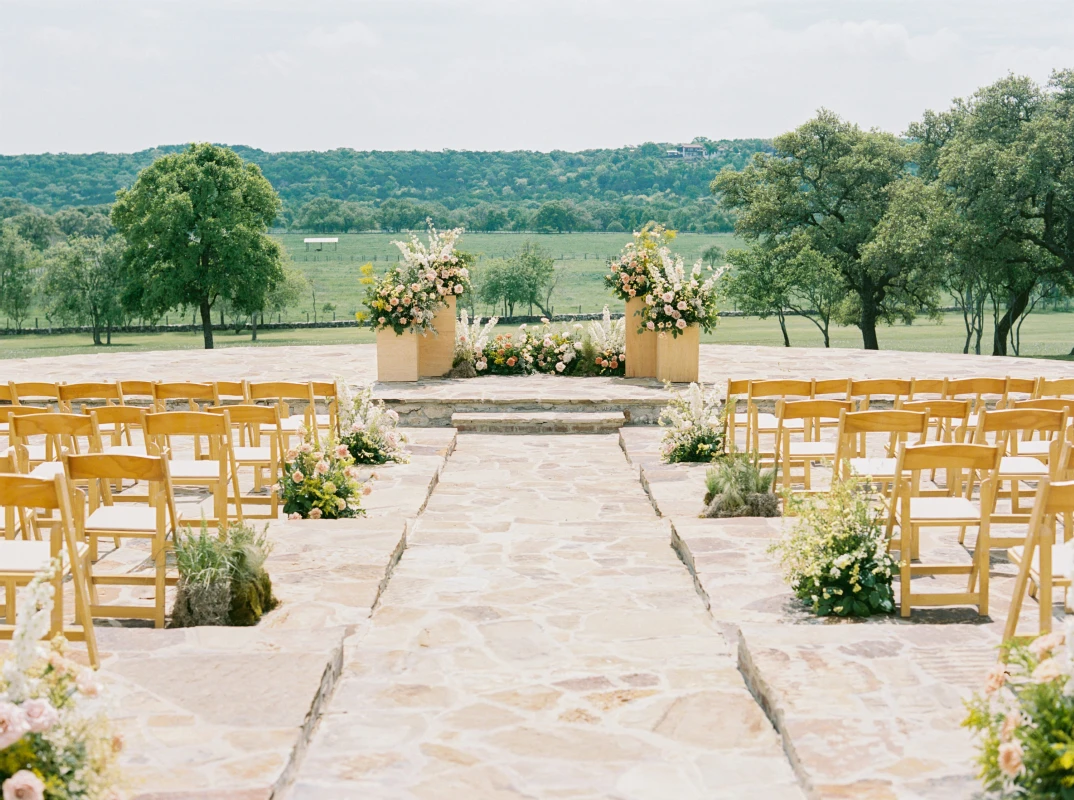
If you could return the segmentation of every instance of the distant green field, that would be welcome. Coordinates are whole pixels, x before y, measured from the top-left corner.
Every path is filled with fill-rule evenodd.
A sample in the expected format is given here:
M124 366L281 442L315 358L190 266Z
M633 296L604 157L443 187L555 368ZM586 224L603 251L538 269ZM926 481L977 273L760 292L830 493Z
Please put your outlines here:
M201 333L114 334L112 348L91 346L89 334L35 335L0 337L0 358L20 358L114 351L129 352L146 350L201 349ZM879 328L879 338L882 349L928 352L961 352L963 335L961 316L947 313L940 322L922 320L910 326L898 325ZM1074 313L1036 313L1027 318L1022 331L1022 356L1066 359L1074 343ZM724 316L715 331L702 339L708 343L781 346L782 341L776 320ZM369 343L375 339L367 328L261 330L257 346ZM820 332L807 320L792 318L789 324L792 345L799 347L821 347ZM858 329L839 327L832 331L832 346L842 348L861 348L861 338ZM247 346L251 344L249 333L218 332L214 335L216 347ZM991 352L990 339L982 349L986 354ZM504 331L513 330L501 325Z
M632 238L630 233L525 234L517 233L466 233L461 239L460 248L478 256L478 265L487 258L507 257L517 252L526 240L535 241L553 257L561 274L552 297L554 313L598 312L615 299L603 286L604 265ZM337 319L352 318L355 311L363 308L364 290L358 283L358 267L370 261L380 270L396 262L400 251L390 242L405 238L404 234L377 234L339 234L339 245L328 244L317 250L318 245L304 245L303 239L312 234L284 234L279 237L298 268L305 272L316 291L318 309L327 301L335 305ZM704 250L715 244L725 249L736 246L739 240L731 234L681 234L675 239L674 248L688 264L696 261ZM313 319L313 291L289 313L285 312L278 318L284 321Z

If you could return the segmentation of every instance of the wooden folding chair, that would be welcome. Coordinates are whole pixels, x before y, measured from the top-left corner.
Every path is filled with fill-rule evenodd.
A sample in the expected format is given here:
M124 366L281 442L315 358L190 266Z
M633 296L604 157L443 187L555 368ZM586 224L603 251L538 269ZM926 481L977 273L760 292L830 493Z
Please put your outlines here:
M1007 400L1010 389L1011 377L997 378L973 377L975 378L952 379L947 382L945 390L945 397L952 400L967 399L972 403L971 412L966 424L969 429L976 428L977 418L981 411L988 407L987 397L993 397L993 406L1002 407Z
M203 410L203 406L217 404L217 396L214 386L209 383L181 382L157 382L152 385L154 410L159 413L168 411L168 404L170 400L173 404L185 405L187 410L195 412Z
M835 461L838 441L821 440L822 428L831 420L838 426L840 416L853 410L853 402L848 400L780 400L777 405L777 449L776 460L779 465L784 488L791 489L795 476L793 472L796 467L802 467L802 491L807 492L813 491L811 481L811 462L820 460ZM801 440L794 440L794 435L801 435Z
M337 439L340 434L338 416L338 388L335 381L311 381L311 391L315 402L320 401L325 408L325 414L317 413L316 405L311 406L311 418L319 431L328 431L330 439Z
M154 403L154 381L134 380L124 380L119 382L119 386L123 405L139 405L152 407Z
M1068 409L1057 411L1035 408L997 410L981 409L973 439L976 444L987 444L991 435L1003 455L996 477L996 498L1010 498L1010 513L993 512L992 523L1020 523L1029 521L1033 509L1020 506L1021 482L1038 482L1050 474L1047 462L1032 455L1019 455L1018 450L1018 438L1026 433L1041 433L1051 436L1050 457L1058 459L1061 442L1059 438L1070 424ZM994 536L994 546L1004 546L1006 541ZM1002 486L1009 483L1009 488L1005 493ZM1010 546L1018 543L1018 538Z
M844 479L857 476L877 486L886 503L894 482L897 450L901 444L922 444L927 438L929 417L923 412L896 410L868 410L840 414L835 463ZM868 434L888 436L882 455L870 454L867 440ZM912 436L916 441L909 441Z
M50 409L37 406L33 406L11 405L12 406L0 406L0 417L3 421L3 432L7 439L7 446L13 446L10 421L12 417L22 416L39 415L45 413L51 413Z
M1049 633L1052 625L1053 588L1062 588L1066 591L1072 582L1057 566L1069 558L1064 546L1056 542L1056 524L1061 514L1069 520L1074 513L1074 481L1052 482L1044 477L1038 485L1034 501L1033 512L1023 544L1008 549L1008 559L1019 567L1004 632L1004 641L1015 639L1022 603L1027 590L1031 597L1036 596L1039 604L1039 634ZM1068 524L1064 538L1069 539L1071 534Z
M747 433L747 448L760 457L762 463L775 464L779 442L780 428L778 419L774 413L761 412L757 400L768 399L775 401L786 399L811 399L813 391L813 382L808 380L774 379L750 381L747 390L747 411L749 415ZM770 435L774 437L773 447L771 451L761 451L760 440L761 435ZM788 419L784 426L785 430L803 430L801 421Z
M21 382L9 382L9 389L14 403L21 405L30 405L39 406L44 410L50 410L59 406L59 395L58 384L50 382L34 381L25 381Z
M82 383L61 384L57 386L60 410L69 413L87 413L90 408L100 406L109 406L122 404L123 399L118 384L114 382L80 382Z
M908 399L912 394L912 381L901 379L865 379L865 380L851 380L850 397L858 403L858 411L868 411L877 398L890 398L890 403L893 409L900 399Z
M233 404L244 404L249 402L249 395L247 383L244 379L239 381L214 381L212 384L214 391L214 405Z
M14 416L10 418L10 433L12 444L17 454L21 472L39 477L50 477L63 471L61 456L65 450L77 453L95 451L98 447L93 421L89 415L57 412ZM32 438L43 438L43 444L31 443Z
M90 556L95 562L100 537L108 537L118 542L125 538L149 540L151 544L154 576L141 576L129 574L101 574L93 568L89 572L89 585L95 596L91 611L94 616L136 619L152 619L158 629L165 626L166 585L178 581L166 575L166 555L174 544L178 522L166 456L106 454L70 455L65 457L66 469L73 480L82 480L88 483L89 512L81 528L82 536L88 541ZM154 586L154 599L152 606L136 605L102 604L97 601L97 587L105 585ZM114 505L109 483L128 479L147 482L149 488L149 502L146 506Z
M1050 398L1074 400L1074 378L1049 379L1041 377L1038 381L1035 396L1042 399Z
M239 496L238 474L235 463L229 410L225 409L219 413L183 411L151 413L145 416L145 433L151 454L169 454L169 470L172 486L189 486L209 489L214 501L214 517L205 522L222 530L228 526L228 491L230 482L235 498ZM196 441L204 437L207 441L207 451L204 457L178 457L175 439L188 437ZM241 505L236 508L236 519L241 523L243 518Z
M277 405L261 406L242 404L225 406L213 406L206 409L208 413L222 414L226 411L232 425L246 429L251 437L249 445L236 445L233 449L236 468L251 467L253 472L253 490L259 493L266 484L269 490L269 496L235 496L235 505L270 505L270 511L263 515L246 514L248 519L278 519L279 497L277 487L284 454L282 429L280 424L279 411Z
M40 539L40 534L32 520L27 519L27 515L34 513L22 507L6 506L3 510L3 538L9 540L19 537L28 540L36 536ZM10 447L0 452L0 473L7 474L21 474L18 464L18 459L14 448Z
M315 401L312 383L276 381L274 382L253 382L248 385L251 401L255 403L273 400L279 408L281 428L284 436L284 446L290 446L290 437L301 436L304 429L316 437L316 427L311 418L315 408ZM301 414L292 414L292 404L302 405Z
M1057 437L1047 436L1043 433L1038 436L1031 432L1012 443L1012 449L1017 446L1017 454L1037 457L1047 463L1052 451L1052 440ZM1054 411L1066 411L1068 418L1074 421L1074 398L1048 397L1009 402L1006 407L1020 410L1029 409L1042 409ZM1058 438L1074 441L1074 423L1065 432L1060 434Z
M980 616L988 614L988 588L991 514L994 506L994 475L999 466L1000 450L991 445L931 443L916 445L899 445L896 463L896 485L889 511L887 530L891 549L899 551L900 571L900 613L909 618L912 606L977 605ZM969 526L977 526L978 532L971 565L913 563L920 555L920 530L927 527L958 527L962 533ZM912 593L911 578L915 575L969 575L967 592ZM943 497L923 496L920 491L921 472L942 469L947 473L948 495ZM984 475L979 506L973 504L968 493L962 494L956 488L969 483L958 477L961 472L974 470ZM899 527L899 537L894 536L894 527Z
M935 441L945 443L961 443L965 441L969 428L968 422L972 408L970 400L948 400L931 398L923 400L907 400L897 403L897 409L927 413L930 430L935 430Z
M70 490L64 475L58 474L50 478L11 474L0 474L0 506L21 508L27 511L42 510L58 512L58 521L48 541L0 540L0 584L5 585L5 601L6 624L0 626L0 638L11 639L16 615L16 588L30 582L38 572L47 569L51 561L66 554L53 579L53 606L51 618L50 637L61 634L70 640L86 642L90 664L96 668L99 664L89 593L88 573L90 569L88 547L77 539L75 518L70 501ZM70 575L75 603L75 624L69 625L64 622L64 599L65 578Z
M728 379L725 398L726 410L726 444L728 449L737 448L736 439L737 429L740 425L745 430L746 440L744 449L748 450L750 446L749 433L749 422L750 416L748 411L738 412L738 404L740 397L748 394L750 381L746 379Z

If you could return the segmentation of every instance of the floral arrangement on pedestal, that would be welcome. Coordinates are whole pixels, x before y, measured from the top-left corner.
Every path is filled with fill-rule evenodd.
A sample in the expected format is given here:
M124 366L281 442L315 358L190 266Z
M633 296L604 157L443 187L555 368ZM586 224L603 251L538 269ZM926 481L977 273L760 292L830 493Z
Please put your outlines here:
M470 289L470 256L454 250L462 228L439 232L430 225L428 246L414 235L407 242L394 241L402 253L402 261L379 279L375 278L373 265L367 264L361 268L361 282L367 285L366 305L369 309L368 322L374 330L390 328L400 335L410 330L422 334L435 331L433 321L438 311L446 305L445 297L462 295ZM359 321L367 318L365 314L358 314Z
M645 295L648 290L650 269L660 261L660 251L667 251L667 245L673 240L676 232L655 223L649 223L639 232L635 232L632 241L623 248L619 256L609 262L609 271L604 278L605 285L613 291L620 299L627 300Z
M404 447L408 441L406 436L397 429L399 414L393 410L386 408L382 402L373 398L372 389L366 386L353 398L345 381L337 380L337 400L342 444L346 445L355 463L377 465L389 462L406 463L409 459Z
M697 325L705 331L712 330L718 319L716 304L716 282L719 272L703 279L702 261L698 261L688 273L681 258L671 255L665 247L658 252L659 262L650 264L648 290L645 296L645 305L639 329L671 334L675 338L691 325Z
M296 448L287 452L281 480L280 493L284 503L284 511L290 519L332 519L357 517L366 514L361 507L361 496L371 493L373 474L368 481L361 481L359 471L347 445L335 439L318 443L317 439L307 434L305 441Z
M1068 618L1065 632L1050 632L1026 644L1013 642L1005 652L1005 663L998 663L987 675L983 691L977 693L966 703L968 714L963 724L975 734L978 743L980 775L989 797L1016 797L1031 800L1074 797L1074 619Z
M662 410L659 420L662 425L667 426L661 444L661 456L666 463L688 462L710 462L723 454L726 427L725 408L720 399L715 387L706 392L702 384L692 383L685 392L673 394L670 403Z
M58 636L46 645L42 640L49 630L53 601L53 581L57 567L55 561L48 570L38 574L21 590L16 626L0 679L0 787L4 800L112 800L119 797L116 787L119 781L118 756L123 740L113 733L107 716L95 701L101 690L94 671L67 658L67 642Z
M805 497L789 496L786 500L788 512L797 518L793 528L772 546L771 551L779 555L784 575L796 596L819 616L865 617L893 612L895 608L892 581L898 562L888 551L888 542L879 510L872 505L857 479L833 479L831 488L825 493Z

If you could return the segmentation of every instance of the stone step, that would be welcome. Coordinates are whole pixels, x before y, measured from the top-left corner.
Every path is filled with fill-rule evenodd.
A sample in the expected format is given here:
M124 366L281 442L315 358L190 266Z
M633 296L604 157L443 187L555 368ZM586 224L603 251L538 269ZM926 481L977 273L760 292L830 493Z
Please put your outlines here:
M451 415L451 425L460 432L506 434L612 434L627 423L623 412L533 412L457 412Z

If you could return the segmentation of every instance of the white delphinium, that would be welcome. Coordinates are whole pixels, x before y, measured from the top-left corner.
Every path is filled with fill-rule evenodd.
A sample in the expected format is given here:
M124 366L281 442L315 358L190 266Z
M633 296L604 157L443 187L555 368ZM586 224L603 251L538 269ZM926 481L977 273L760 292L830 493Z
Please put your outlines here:
M609 352L622 353L625 349L625 318L612 319L609 308L606 304L603 310L602 320L590 322L588 329L588 336L598 352Z
M702 384L692 383L685 392L673 395L670 402L661 412L660 423L668 428L663 437L661 450L665 461L672 463L683 461L709 461L723 450L725 428L723 414L723 405L715 386L707 392Z
M465 362L474 363L480 360L498 322L499 317L492 317L482 326L482 317L476 316L471 324L467 311L463 309L460 313L460 324L456 330L456 338L454 356L454 364Z
M409 459L404 447L409 439L397 429L399 416L395 410L386 407L382 400L374 399L371 387L365 386L352 399L348 389L346 394L348 405L346 414L340 409L341 441L358 464L379 464L388 461L406 463Z
M37 574L18 594L18 607L15 630L13 634L11 651L3 666L3 679L6 686L6 700L16 704L33 695L37 681L28 675L33 665L48 657L48 650L41 642L50 630L54 591L53 581L63 556L52 562L47 569Z

